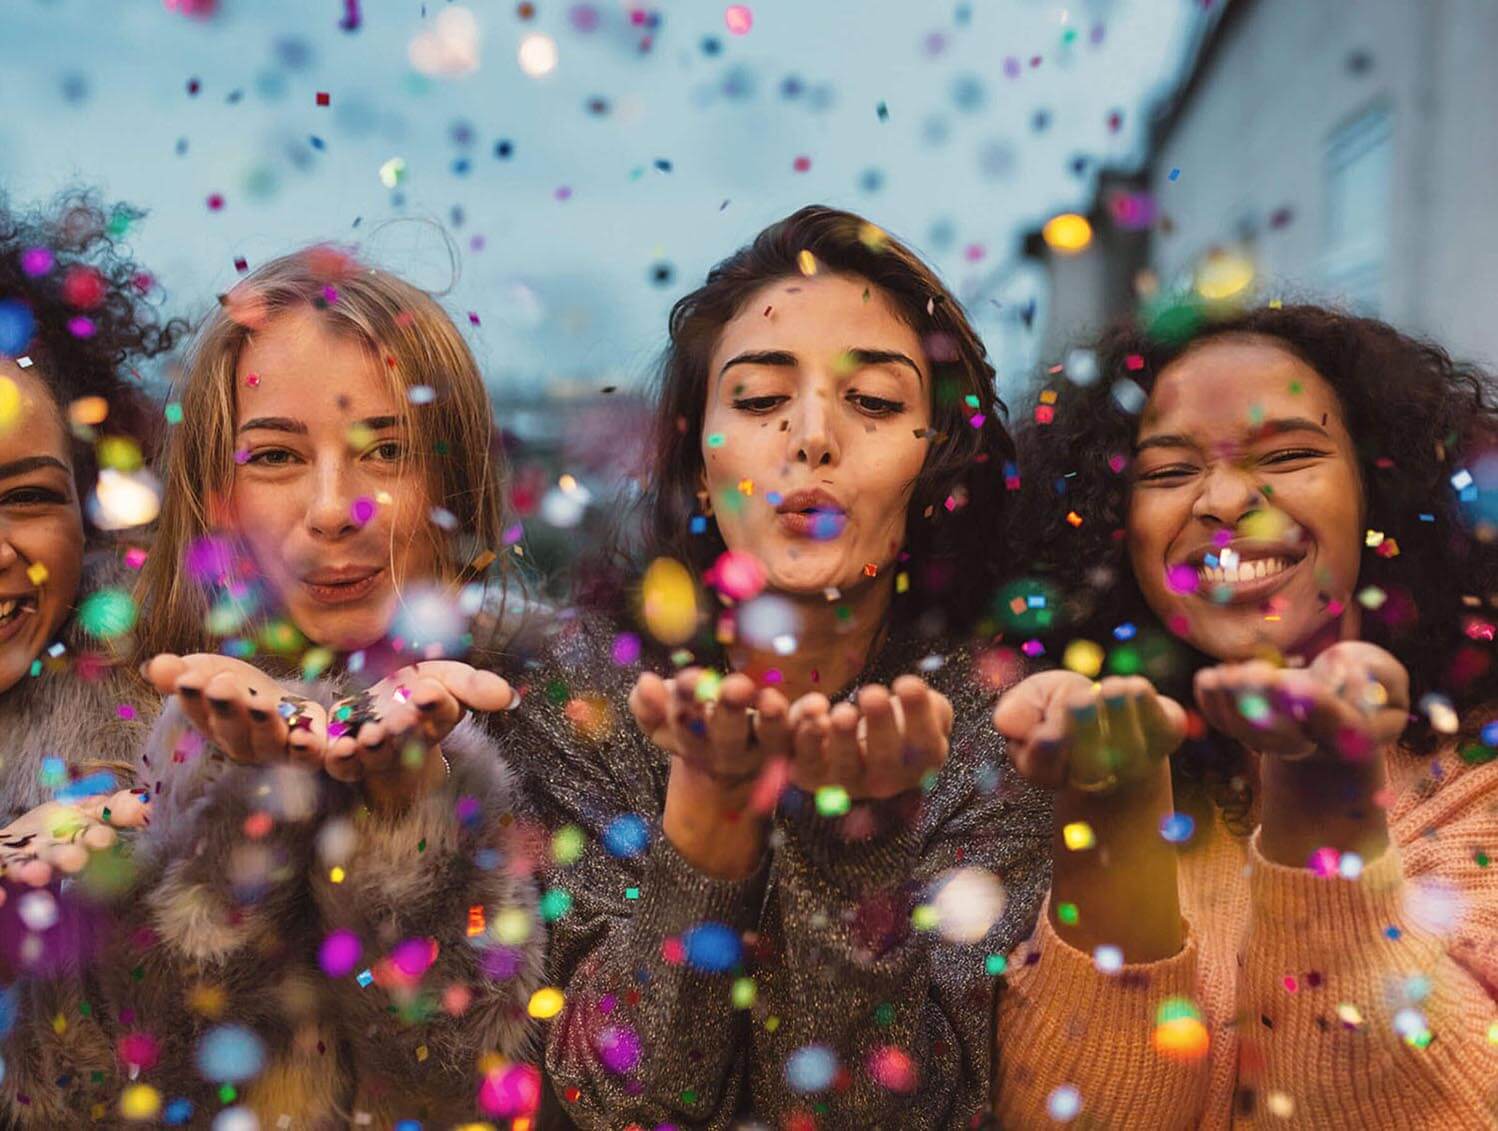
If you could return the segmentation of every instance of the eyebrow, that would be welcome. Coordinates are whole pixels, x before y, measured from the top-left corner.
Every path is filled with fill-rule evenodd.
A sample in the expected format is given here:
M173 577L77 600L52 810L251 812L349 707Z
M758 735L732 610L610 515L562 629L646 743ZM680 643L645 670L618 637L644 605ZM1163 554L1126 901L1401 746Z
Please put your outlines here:
M308 426L300 421L283 417L257 417L246 422L237 430L241 433L253 430L264 430L303 435L308 433ZM386 415L367 418L356 422L354 426L372 431L376 431L397 426L399 421L398 417Z
M25 457L0 465L0 479L11 478L44 468L56 469L67 475L73 474L66 464L52 456L38 455Z
M1248 434L1248 442L1252 443L1269 436L1292 432L1309 431L1330 440L1330 435L1325 429L1308 418L1298 417L1288 417L1265 421ZM1187 436L1179 434L1161 434L1137 442L1133 448L1136 453L1152 448L1180 448L1199 447L1196 441Z
M844 355L851 357L859 368L891 364L908 366L923 386L924 380L921 369L913 359L898 351L857 347L851 347L843 351ZM775 367L794 367L799 363L796 355L787 351L772 350L768 351L751 351L739 354L725 362L719 373L720 380L730 367L741 364L761 365Z

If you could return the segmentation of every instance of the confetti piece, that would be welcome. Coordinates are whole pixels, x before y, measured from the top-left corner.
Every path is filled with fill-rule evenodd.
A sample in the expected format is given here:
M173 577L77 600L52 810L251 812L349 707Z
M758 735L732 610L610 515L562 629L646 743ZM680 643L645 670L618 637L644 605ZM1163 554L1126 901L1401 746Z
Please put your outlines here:
M698 611L695 587L691 575L681 563L669 558L658 558L648 567L642 581L642 616L651 635L664 644L673 645L684 643L691 637L697 626Z
M210 1030L197 1045L195 1059L199 1072L206 1080L217 1083L225 1082L238 1083L252 1079L259 1074L264 1063L265 1055L264 1045L251 1030L237 1025L224 1025Z
M832 1050L824 1045L812 1044L801 1047L787 1057L784 1070L785 1079L790 1089L801 1095L824 1091L830 1087L837 1074L838 1062Z
M1086 822L1079 821L1066 824L1063 828L1063 838L1067 849L1074 852L1092 849L1096 844L1096 838L1092 827Z
M527 1014L534 1018L544 1020L556 1016L564 1006L565 1000L563 992L557 988L548 986L536 990L531 996L527 1005Z
M946 941L966 945L975 944L982 940L999 920L1007 904L1007 894L1000 880L985 868L967 867L951 871L941 882L931 901L935 916L934 928Z
M138 1083L127 1086L122 1092L120 1098L120 1114L125 1119L133 1122L153 1120L161 1109L161 1095L156 1089L146 1084Z
M1210 1043L1209 1033L1202 1021L1200 1011L1190 999L1182 997L1171 997L1162 1002L1156 1012L1156 1025L1152 1035L1152 1046L1156 1052L1169 1059L1184 1062L1198 1061L1207 1053Z
M837 817L845 814L851 809L851 799L846 789L840 786L823 786L815 792L815 802L817 810L823 817Z

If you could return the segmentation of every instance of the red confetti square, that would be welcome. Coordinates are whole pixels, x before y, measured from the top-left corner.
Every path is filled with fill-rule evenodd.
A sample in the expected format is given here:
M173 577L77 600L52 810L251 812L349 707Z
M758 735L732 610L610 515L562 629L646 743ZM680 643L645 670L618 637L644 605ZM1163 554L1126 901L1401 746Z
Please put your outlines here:
M320 107L325 107L330 105L330 93L320 91L316 93L316 105Z

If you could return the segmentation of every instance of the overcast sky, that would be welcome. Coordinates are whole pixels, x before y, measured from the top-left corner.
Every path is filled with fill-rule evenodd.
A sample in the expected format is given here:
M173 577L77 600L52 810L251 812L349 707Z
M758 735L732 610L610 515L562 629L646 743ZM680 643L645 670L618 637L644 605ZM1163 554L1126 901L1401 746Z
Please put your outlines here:
M152 212L131 243L165 284L172 311L195 316L236 278L235 258L254 264L309 240L362 241L373 258L436 290L452 281L436 227L389 220L420 216L446 225L461 250L461 278L444 300L469 333L496 391L634 382L661 348L669 303L763 225L808 201L850 207L911 242L967 297L982 331L997 337L1004 316L985 297L1013 256L1019 234L1057 210L1086 203L1095 168L1137 152L1145 111L1171 88L1202 18L1203 0L758 0L746 34L731 32L729 5L713 0L644 3L538 1L529 19L515 0L407 0L362 0L353 30L341 0L0 0L0 188L24 202L80 179ZM539 34L555 44L555 69L536 77L521 67L522 43ZM381 181L394 158L405 164L394 190ZM546 59L546 43L534 42L527 57Z

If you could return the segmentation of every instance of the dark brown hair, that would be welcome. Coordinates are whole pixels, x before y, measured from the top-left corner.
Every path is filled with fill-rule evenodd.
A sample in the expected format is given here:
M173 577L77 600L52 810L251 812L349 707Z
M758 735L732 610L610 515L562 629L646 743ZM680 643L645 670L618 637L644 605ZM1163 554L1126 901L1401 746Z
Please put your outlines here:
M14 211L0 198L0 300L18 301L28 310L35 329L24 351L33 361L67 428L69 405L84 397L102 397L108 410L98 434L134 440L148 464L155 455L159 437L159 413L139 386L121 376L129 361L153 357L171 349L186 327L185 321L161 321L149 300L158 290L152 276L139 266L118 242L143 213L122 203L106 208L93 192L73 188L60 195L48 208L28 212ZM86 499L96 483L97 461L93 442L70 429L78 497Z
M1363 610L1363 637L1395 654L1408 670L1417 714L1403 740L1411 749L1430 751L1439 738L1419 704L1428 693L1448 697L1469 737L1498 698L1498 676L1490 634L1498 592L1498 547L1492 527L1466 512L1454 479L1498 440L1498 405L1491 376L1476 367L1456 362L1441 347L1405 335L1383 322L1315 305L1284 305L1218 314L1188 303L1173 307L1148 325L1131 320L1106 333L1095 346L1096 379L1085 386L1051 382L1056 397L1049 423L1027 420L1018 435L1024 479L1014 526L1021 561L1061 590L1065 613L1059 635L1113 644L1117 627L1132 623L1139 635L1124 648L1162 689L1189 702L1190 674L1211 660L1183 646L1167 647L1129 568L1125 535L1133 444L1140 411L1160 372L1188 351L1227 335L1254 335L1270 339L1312 367L1335 391L1354 445L1366 498L1366 526L1397 543L1397 555L1364 548L1358 587L1376 586L1386 596L1379 608ZM1068 513L1082 517L1080 527L1067 522Z
M660 366L649 442L647 480L639 506L641 549L646 560L665 555L681 560L700 577L726 547L711 517L693 534L693 519L702 517L698 496L703 468L701 447L710 358L722 331L757 290L778 279L800 276L801 253L810 253L820 271L862 278L885 294L901 318L920 335L932 373L932 440L909 505L902 566L912 579L909 591L896 599L892 615L904 619L933 615L947 631L965 631L989 594L989 569L1003 547L1006 465L1014 460L1014 448L985 349L957 300L913 251L854 213L810 205L773 224L710 271L704 284L675 303L670 316L670 342Z

